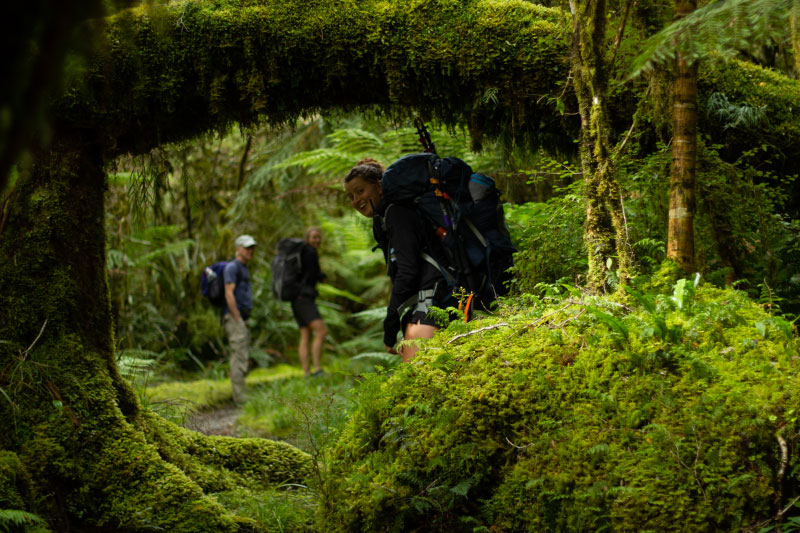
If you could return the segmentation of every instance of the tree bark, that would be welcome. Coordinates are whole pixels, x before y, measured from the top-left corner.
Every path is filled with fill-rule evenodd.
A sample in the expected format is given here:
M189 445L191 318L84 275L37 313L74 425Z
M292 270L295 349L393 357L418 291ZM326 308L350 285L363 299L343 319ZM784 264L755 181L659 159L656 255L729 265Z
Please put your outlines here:
M132 389L119 375L114 355L105 259L104 204L105 178L100 150L71 139L54 141L51 151L38 154L32 169L20 176L0 241L0 275L5 289L0 294L0 413L0 450L17 455L24 477L33 481L27 511L46 517L55 531L111 528L115 530L161 528L171 531L237 531L239 521L203 491L233 485L237 470L253 470L253 462L242 457L259 458L254 474L273 483L292 478L299 482L309 474L309 456L287 445L254 439L216 440L178 428L142 409Z
M790 25L792 49L795 61L795 76L800 79L800 3L795 3L795 4L790 15Z
M583 173L587 200L587 217L584 238L588 256L587 284L591 290L600 291L607 289L611 269L616 271L620 287L628 282L632 261L626 233L622 202L614 164L611 154L611 128L609 118L608 64L606 58L606 0L592 0L580 4L574 0L570 2L573 13L573 42L572 61L575 87L581 120L580 143L581 168Z
M695 271L694 218L696 208L695 193L695 182L697 151L697 78L698 66L696 61L690 63L683 53L678 52L676 64L677 75L673 91L673 136L668 223L667 257L675 261L684 272L691 273ZM677 0L676 5L676 17L681 19L696 8L696 0Z

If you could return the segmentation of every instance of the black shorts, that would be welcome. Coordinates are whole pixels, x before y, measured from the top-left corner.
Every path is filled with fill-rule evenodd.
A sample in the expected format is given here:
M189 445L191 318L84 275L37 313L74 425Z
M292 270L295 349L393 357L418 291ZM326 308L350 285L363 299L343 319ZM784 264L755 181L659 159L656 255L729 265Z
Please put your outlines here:
M313 298L299 297L291 302L291 305L294 317L299 327L307 327L313 320L322 318Z
M441 323L436 321L433 317L429 316L426 311L415 311L413 312L406 312L401 319L401 326L403 333L409 324L419 324L433 326L439 328L443 327ZM449 298L446 301L436 306L442 309L449 307L453 307L457 306L457 301L453 298ZM454 313L449 313L447 323L457 319L459 317Z
M404 315L402 319L402 331L404 331L409 324L419 324L438 327L436 328L442 327L432 317L428 316L427 312L421 311L416 311L414 312L409 312Z

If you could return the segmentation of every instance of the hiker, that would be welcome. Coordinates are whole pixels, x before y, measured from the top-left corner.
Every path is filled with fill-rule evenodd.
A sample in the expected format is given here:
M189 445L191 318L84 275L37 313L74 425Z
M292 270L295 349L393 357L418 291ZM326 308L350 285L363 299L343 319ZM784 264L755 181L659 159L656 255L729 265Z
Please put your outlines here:
M325 276L320 268L317 250L321 246L322 238L320 227L309 227L306 231L304 237L305 242L300 254L302 268L301 285L299 296L292 301L291 305L294 317L299 327L300 338L298 348L298 354L305 377L323 374L321 366L321 358L327 331L326 326L320 314L315 301L317 295L316 284L325 280ZM309 344L314 370L312 374L309 362Z
M248 367L250 335L246 321L249 317L252 309L252 295L250 283L250 275L246 265L252 259L256 242L252 236L244 234L237 237L235 243L236 247L234 260L228 263L223 272L226 305L223 308L223 323L230 346L230 376L233 392L233 402L239 406L245 403L245 376Z
M422 252L430 249L431 241L428 234L432 232L426 227L413 206L400 204L383 205L381 182L384 167L374 159L369 158L360 161L349 172L344 181L344 186L354 209L366 217L373 218L373 235L383 251L392 285L392 289L384 323L384 344L387 352L396 354L397 335L402 329L404 341L432 338L439 326L428 314L428 307L433 306L444 308L457 305L450 288L441 272L422 257ZM403 361L408 362L414 357L419 348L416 342L402 345L399 351Z

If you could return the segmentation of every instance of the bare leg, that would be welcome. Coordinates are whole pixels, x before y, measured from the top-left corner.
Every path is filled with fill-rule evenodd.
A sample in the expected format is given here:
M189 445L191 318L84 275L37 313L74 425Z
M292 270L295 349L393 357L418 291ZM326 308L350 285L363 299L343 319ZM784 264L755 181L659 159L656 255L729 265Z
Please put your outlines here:
M298 349L298 354L303 371L306 376L310 375L309 360L309 348L311 333L310 327L300 327L300 339Z
M326 326L322 319L315 319L308 325L314 334L314 338L312 346L312 354L314 370L315 372L321 370L321 357L327 331Z
M433 337L438 328L434 326L417 323L418 324L408 324L404 333L404 340L424 339L428 339ZM403 346L400 350L400 354L403 362L409 362L415 355L419 348L418 344L414 343L412 344Z

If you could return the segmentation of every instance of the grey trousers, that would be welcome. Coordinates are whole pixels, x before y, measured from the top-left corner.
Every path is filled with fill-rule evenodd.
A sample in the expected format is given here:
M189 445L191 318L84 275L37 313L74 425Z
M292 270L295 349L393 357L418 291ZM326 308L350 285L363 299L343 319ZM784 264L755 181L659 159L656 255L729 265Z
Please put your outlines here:
M230 346L230 377L232 385L233 395L233 399L236 404L243 404L245 401L245 376L248 366L250 337L250 333L245 321L235 321L231 314L227 313L224 317L223 325L227 335Z

